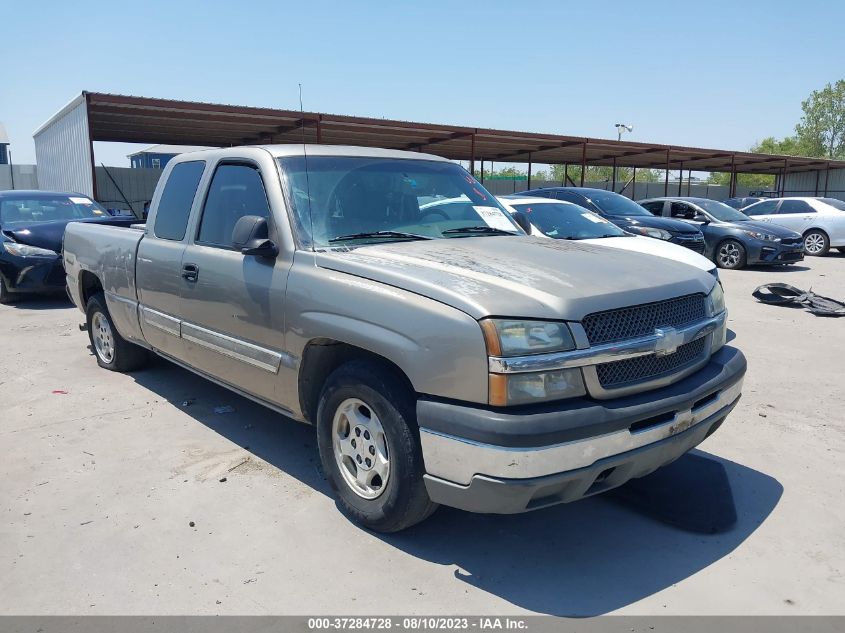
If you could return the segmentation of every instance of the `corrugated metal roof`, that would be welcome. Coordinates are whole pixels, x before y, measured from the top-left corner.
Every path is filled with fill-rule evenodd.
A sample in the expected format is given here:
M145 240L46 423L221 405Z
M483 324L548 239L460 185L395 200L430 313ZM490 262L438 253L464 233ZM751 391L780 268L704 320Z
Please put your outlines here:
M519 163L609 165L663 169L777 174L785 172L816 171L831 168L845 168L845 162L805 157L787 156L649 143L446 125L279 109L228 105L86 92L80 98L87 98L91 141L105 141L220 146L289 143L313 143L424 151L455 160L481 160Z

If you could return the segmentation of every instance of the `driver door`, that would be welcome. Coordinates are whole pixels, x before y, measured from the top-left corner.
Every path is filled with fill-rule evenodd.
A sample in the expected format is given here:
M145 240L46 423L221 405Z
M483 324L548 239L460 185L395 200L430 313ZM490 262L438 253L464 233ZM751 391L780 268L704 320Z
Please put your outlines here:
M284 353L285 290L290 261L280 255L272 258L245 255L232 246L232 232L239 218L248 215L267 218L271 238L278 244L260 167L248 161L224 162L216 164L196 226L182 258L182 335L185 340L187 358L191 366L223 382L271 402L277 402L278 373Z

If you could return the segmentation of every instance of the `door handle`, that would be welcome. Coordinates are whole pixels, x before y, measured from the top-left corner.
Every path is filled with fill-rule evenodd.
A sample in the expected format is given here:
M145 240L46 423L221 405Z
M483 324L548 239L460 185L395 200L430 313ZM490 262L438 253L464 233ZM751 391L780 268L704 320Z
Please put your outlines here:
M196 282L198 278L199 270L198 266L194 264L185 264L183 266L181 276L186 280L190 282Z

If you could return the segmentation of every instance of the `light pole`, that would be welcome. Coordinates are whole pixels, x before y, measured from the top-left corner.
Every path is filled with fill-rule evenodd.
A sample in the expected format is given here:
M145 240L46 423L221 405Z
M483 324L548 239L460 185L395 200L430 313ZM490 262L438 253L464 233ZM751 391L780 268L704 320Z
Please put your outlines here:
M621 141L621 138L624 131L627 131L628 133L632 133L633 129L632 125L621 123L617 123L615 126L617 130L617 141ZM617 175L617 167L615 159L614 160L612 175L612 187L615 192L615 187Z

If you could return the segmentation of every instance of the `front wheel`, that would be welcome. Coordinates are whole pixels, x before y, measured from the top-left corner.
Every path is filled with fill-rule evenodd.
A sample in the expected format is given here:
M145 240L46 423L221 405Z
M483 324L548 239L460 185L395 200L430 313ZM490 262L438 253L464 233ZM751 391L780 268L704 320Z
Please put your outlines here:
M368 361L353 361L343 365L331 374L322 391L317 413L318 447L323 470L331 486L336 492L341 510L352 520L369 529L386 533L399 531L422 521L433 513L437 506L429 498L423 481L424 467L414 413L414 396L390 371L376 363Z
M804 251L806 255L813 256L823 256L827 255L830 249L830 243L827 234L822 231L813 229L804 234Z
M86 311L88 333L90 342L99 366L112 371L123 372L128 372L142 367L148 361L148 354L146 350L125 340L118 332L115 327L107 307L103 293L97 293L88 300Z
M739 242L735 240L726 240L719 245L716 254L716 263L720 268L729 269L739 269L745 266L746 262L746 251L744 246Z

